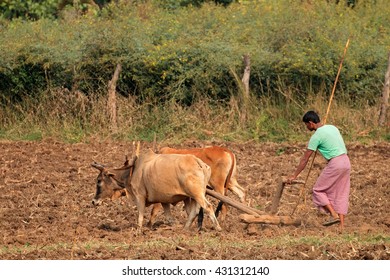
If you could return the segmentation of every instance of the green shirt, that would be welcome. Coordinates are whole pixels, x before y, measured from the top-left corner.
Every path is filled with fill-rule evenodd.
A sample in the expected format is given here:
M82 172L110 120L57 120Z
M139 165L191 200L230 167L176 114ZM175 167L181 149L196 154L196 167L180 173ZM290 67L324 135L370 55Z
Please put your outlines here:
M315 151L318 150L322 154L325 159L329 160L333 158L343 154L347 154L347 150L345 144L341 135L339 131L335 126L331 125L324 125L317 129L310 139L308 145L308 149Z

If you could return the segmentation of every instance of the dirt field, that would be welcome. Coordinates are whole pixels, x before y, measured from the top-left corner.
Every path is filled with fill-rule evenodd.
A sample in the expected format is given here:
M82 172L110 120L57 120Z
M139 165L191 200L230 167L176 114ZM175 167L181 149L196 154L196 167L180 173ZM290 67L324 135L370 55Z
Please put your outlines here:
M136 230L136 211L126 199L106 203L99 207L94 207L91 202L95 192L95 180L98 172L89 165L95 161L115 167L123 163L125 154L131 154L132 143L97 142L78 144L67 144L47 140L40 142L0 142L0 259L20 260L25 259L145 259L250 259L288 260L295 259L369 259L390 260L390 185L389 181L390 155L390 143L378 143L374 145L347 144L352 165L350 211L346 219L346 230L340 234L337 226L324 227L320 224L328 218L314 210L311 199L311 186L325 164L321 156L317 156L301 201L293 217L302 219L302 226L261 225L257 224L245 225L237 216L242 213L230 206L227 221L222 224L223 232L212 231L210 221L206 218L203 232L182 230L186 217L180 203L173 211L177 219L177 225L169 226L162 215L155 230L144 228L140 234ZM237 155L239 183L247 189L251 206L264 211L268 210L280 178L289 175L295 168L305 147L304 143L293 145L242 143L205 143L187 142L181 147L197 147L207 144L217 144L229 147ZM298 201L301 185L286 187L281 200L278 215L290 215ZM301 175L301 179L306 180L307 168ZM227 193L230 198L238 199L233 193ZM143 149L151 146L144 143ZM216 201L209 197L215 206Z

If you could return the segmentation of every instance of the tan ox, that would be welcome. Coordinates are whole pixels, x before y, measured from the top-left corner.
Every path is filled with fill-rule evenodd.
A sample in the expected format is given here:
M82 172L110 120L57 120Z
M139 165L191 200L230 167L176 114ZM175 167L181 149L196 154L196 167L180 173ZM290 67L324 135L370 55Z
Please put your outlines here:
M138 157L134 157L130 162L126 162L124 166L118 169L108 170L100 165L92 164L92 166L100 170L97 180L97 185L96 194L92 202L95 206L99 204L103 198L113 198L117 192L121 192L125 188L137 206L138 212L138 226L142 227L146 207L152 204L158 203L162 204L166 213L170 216L169 205L184 201L188 217L185 227L187 230L193 222L201 206L209 216L216 230L221 230L210 203L206 199L206 185L210 178L210 167L193 155L156 154L150 150Z
M234 193L239 197L240 201L244 203L246 198L245 191L238 183L236 177L237 168L235 154L227 148L216 146L209 146L211 147L186 149L175 149L167 147L164 147L159 150L159 154L189 154L194 155L208 165L211 169L211 176L208 185L220 194L225 195L228 189ZM224 221L227 211L227 207L220 202L219 209L221 206L221 220ZM156 214L162 207L156 204L153 208L151 216L151 222L154 221ZM218 208L216 213L218 216Z

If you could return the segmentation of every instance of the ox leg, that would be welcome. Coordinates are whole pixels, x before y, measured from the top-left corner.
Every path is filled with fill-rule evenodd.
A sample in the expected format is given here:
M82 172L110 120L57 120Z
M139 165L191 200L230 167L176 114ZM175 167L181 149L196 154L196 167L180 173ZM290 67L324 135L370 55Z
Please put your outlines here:
M204 216L204 212L203 208L201 208L199 209L198 218L198 229L199 231L203 228L202 227Z
M226 204L223 203L223 201L220 201L217 206L216 210L215 211L215 216L218 217L220 212L221 214L220 218L221 222L224 222L227 214L227 208ZM218 191L220 194L225 195L225 192L223 191Z
M213 224L215 229L219 231L221 230L221 228L215 215L212 205L206 200L205 196L201 197L203 198L195 198L201 208L205 209L204 210L209 216Z
M215 215L218 219L219 212L221 212L222 208L224 204L223 205L223 201L221 201L218 203L215 213Z
M213 223L216 230L220 231L222 230L215 215L212 207L211 204L209 204L204 208L206 212L209 216Z
M231 178L231 180L229 184L228 189L232 191L234 193L239 197L241 203L245 203L246 199L246 192L238 183L236 179Z
M155 203L157 204L153 204L151 214L150 219L147 225L150 228L152 228L156 221L157 217L162 210L164 210L164 214L167 219L169 224L171 225L174 224L175 220L172 215L170 209L170 204L164 204L166 203L160 204L162 203Z
M211 184L212 189L216 192L222 195L225 195L226 191L224 186L224 182L223 185L221 182L223 182L226 180L224 177L216 177L216 178ZM227 214L227 206L221 201L220 201L215 211L215 216L218 217L219 215L219 213L221 213L220 220L222 222L224 222Z
M164 210L164 214L167 219L169 224L172 225L174 224L175 220L172 215L170 209L171 211L170 204L168 203L163 203L162 206Z
M199 206L197 202L194 200L189 198L184 201L185 204L185 208L188 215L188 218L184 228L188 230L195 219L198 212Z
M146 206L145 208L145 202L141 202L139 201L137 202L138 216L138 225L139 229L141 229L143 225L143 222L145 210Z
M151 214L150 219L147 225L148 227L152 228L155 222L157 217L159 214L163 209L162 205L159 203L155 204L153 204Z
M221 214L220 218L221 222L224 222L227 215L227 206L221 201L220 201L217 206L215 213L216 218L217 217L219 216L219 212L221 212Z
M191 198L187 198L183 201L184 203L184 208L186 212L187 215L189 216L192 209L191 207L192 207L191 201L193 200Z

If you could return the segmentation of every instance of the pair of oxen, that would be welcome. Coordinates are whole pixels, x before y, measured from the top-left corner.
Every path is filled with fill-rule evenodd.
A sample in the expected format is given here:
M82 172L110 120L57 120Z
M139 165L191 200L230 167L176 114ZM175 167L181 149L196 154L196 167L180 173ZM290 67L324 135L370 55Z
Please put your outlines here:
M124 195L129 196L136 205L138 212L138 227L142 228L146 207L153 204L152 211L148 225L152 227L162 206L167 219L172 222L173 218L170 211L170 205L183 201L188 218L184 228L189 229L198 214L203 218L203 210L209 216L216 230L222 230L217 219L219 209L221 213L221 221L226 218L227 207L220 202L215 213L212 206L206 198L206 188L209 187L224 196L229 189L240 197L241 202L245 202L245 191L238 183L236 177L237 168L235 155L227 148L215 146L210 147L187 149L174 149L166 147L160 149L158 153L149 150L129 160L127 159L122 167L113 169L107 168L95 162L91 165L100 171L97 179L95 196L92 203L98 206L106 198L114 199ZM202 220L198 218L198 229L202 228Z

